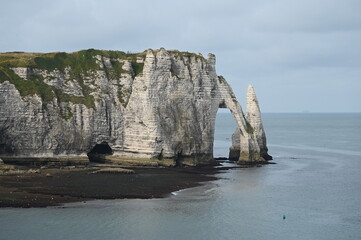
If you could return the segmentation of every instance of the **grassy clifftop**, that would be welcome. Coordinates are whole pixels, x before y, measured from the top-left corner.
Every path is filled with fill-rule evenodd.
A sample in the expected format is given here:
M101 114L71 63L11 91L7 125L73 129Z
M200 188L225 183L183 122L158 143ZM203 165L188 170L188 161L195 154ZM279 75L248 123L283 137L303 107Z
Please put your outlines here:
M55 70L53 69L63 70L67 67L78 70L99 69L99 67L96 63L95 55L96 57L97 55L113 59L118 59L129 60L133 63L136 63L136 57L145 57L145 52L134 54L128 54L124 52L120 51L111 51L103 50L89 49L87 50L82 50L77 52L69 53L62 52L44 53L32 53L18 52L0 53L0 66L23 67L30 67L37 68L45 70Z
M144 63L137 61L138 58L145 58L146 51L139 53L126 53L122 51L110 51L104 50L88 49L70 53L61 52L45 53L32 53L18 52L0 53L0 82L9 81L17 88L22 96L32 95L36 94L41 97L44 103L51 102L55 97L61 102L70 102L83 104L90 108L94 106L94 98L91 94L93 90L88 87L84 82L85 79L92 79L95 71L100 70L104 71L109 80L121 79L121 74L127 72L123 68L123 60L128 60L131 64L133 69L132 76L134 77L142 73L143 69ZM45 83L43 75L39 73L39 70L43 72L49 72L56 71L60 74L66 74L70 75L70 80L77 81L82 90L83 97L66 94L56 88ZM183 57L190 58L192 57L204 59L202 55L174 50L168 52L175 57ZM29 70L27 80L20 77L12 70L19 67L25 67ZM122 90L122 85L119 84L118 99L125 107L127 103ZM107 67L103 67L99 64L100 59L106 59L108 60ZM160 50L153 50L155 55Z
M91 78L95 70L104 70L108 79L119 79L124 71L120 60L129 60L134 70L134 77L143 71L143 63L137 63L137 57L145 57L145 52L136 54L127 54L121 51L110 51L90 49L71 53L60 52L50 53L26 53L22 52L0 53L0 82L9 81L14 84L22 96L38 94L46 104L56 98L61 102L70 102L83 104L90 108L94 106L94 98L91 94L92 90L84 84L84 78ZM40 74L30 74L27 80L20 78L12 69L18 67L25 67L31 70L34 69L48 71L50 72L55 70L61 73L65 73L67 69L71 79L76 80L81 88L84 97L74 96L63 93L61 90L49 85L44 82L44 77ZM102 69L97 61L96 55L110 59L111 67ZM119 95L120 100L124 102L122 94Z

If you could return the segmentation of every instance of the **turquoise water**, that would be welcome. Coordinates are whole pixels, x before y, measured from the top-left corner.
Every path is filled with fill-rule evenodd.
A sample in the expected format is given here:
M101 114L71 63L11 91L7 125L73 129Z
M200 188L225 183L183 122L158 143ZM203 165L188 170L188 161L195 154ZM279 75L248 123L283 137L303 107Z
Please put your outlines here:
M222 179L198 187L177 192L164 199L92 201L87 203L68 204L63 208L29 209L0 209L0 239L221 239L352 239L361 239L361 114L264 114L263 118L269 144L270 154L274 156L275 165L269 165L259 168L226 170L218 176ZM234 128L231 114L220 114L216 120L227 126L216 132L216 139L220 144L227 145ZM222 155L217 142L215 148L216 154Z

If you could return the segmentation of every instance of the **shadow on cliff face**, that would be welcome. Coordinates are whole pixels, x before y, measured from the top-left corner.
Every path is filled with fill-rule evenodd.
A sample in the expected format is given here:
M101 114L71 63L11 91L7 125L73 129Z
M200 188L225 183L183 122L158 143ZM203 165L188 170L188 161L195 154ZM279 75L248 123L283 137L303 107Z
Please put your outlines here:
M105 160L104 156L105 157L107 155L111 155L113 154L113 150L112 149L107 142L103 142L99 144L96 144L92 149L87 155L89 159L89 161L94 162L104 162Z

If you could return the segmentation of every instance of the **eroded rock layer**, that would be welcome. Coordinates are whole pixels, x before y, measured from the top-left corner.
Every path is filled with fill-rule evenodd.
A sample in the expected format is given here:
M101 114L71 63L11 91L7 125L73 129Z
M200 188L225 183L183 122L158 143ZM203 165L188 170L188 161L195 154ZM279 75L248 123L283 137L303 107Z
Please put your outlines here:
M213 147L215 120L218 108L229 108L238 125L234 138L231 154L241 161L263 161L268 159L265 135L263 129L257 100L252 87L248 91L248 112L246 117L231 88L223 77L216 74L215 67L215 55L209 54L206 60L202 55L185 52L160 50L150 50L137 54L128 54L117 51L106 51L90 49L73 53L51 53L47 54L25 53L0 53L0 155L3 159L18 157L59 157L84 156L98 148L101 154L105 153L121 158L171 158L180 164L201 164L213 162Z

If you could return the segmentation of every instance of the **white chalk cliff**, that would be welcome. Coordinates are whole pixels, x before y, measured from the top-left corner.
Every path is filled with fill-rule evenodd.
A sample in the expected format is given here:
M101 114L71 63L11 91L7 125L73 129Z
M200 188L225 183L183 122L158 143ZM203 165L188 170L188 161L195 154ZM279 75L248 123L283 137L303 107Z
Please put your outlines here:
M86 156L98 144L108 144L114 156L121 158L172 158L178 163L194 165L211 163L213 159L213 144L216 113L219 108L229 108L237 123L237 128L233 136L233 143L229 156L241 162L261 162L271 159L267 152L266 139L261 120L261 116L257 99L253 87L249 87L247 97L247 112L245 116L231 88L224 78L216 74L215 66L216 60L214 54L209 54L207 59L200 55L184 52L160 50L148 50L139 54L111 54L104 51L90 50L67 54L63 53L37 56L27 62L0 64L0 156L4 159L12 157L31 157ZM86 63L87 67L81 65L82 61Z

